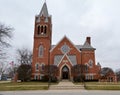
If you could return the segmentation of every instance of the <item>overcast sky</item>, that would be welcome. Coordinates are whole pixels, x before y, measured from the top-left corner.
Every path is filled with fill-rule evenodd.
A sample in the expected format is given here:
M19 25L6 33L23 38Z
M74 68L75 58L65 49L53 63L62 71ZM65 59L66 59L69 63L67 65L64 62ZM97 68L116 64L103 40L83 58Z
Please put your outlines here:
M87 36L90 36L92 40L92 46L96 48L96 63L99 61L103 68L105 66L113 68L115 70L119 68L120 68L120 38L120 0L46 0L48 9L50 15L52 15L53 33L52 44L57 44L65 34L74 44L82 44L84 43ZM39 14L40 11L45 0L0 0L0 22L1 22L7 25L10 25L15 28L13 40L11 42L13 46L10 51L11 55L10 55L11 60L14 60L15 50L18 48L26 47L32 50L33 46L33 41L34 25L35 15Z

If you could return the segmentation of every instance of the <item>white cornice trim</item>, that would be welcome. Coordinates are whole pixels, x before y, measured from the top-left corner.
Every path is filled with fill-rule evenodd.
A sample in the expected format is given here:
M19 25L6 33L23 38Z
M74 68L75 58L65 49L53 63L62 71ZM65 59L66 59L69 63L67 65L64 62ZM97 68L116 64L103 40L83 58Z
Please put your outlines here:
M61 41L65 38L74 46L72 47L75 47L77 51L81 53L81 52L73 43L66 35L53 47L50 51L51 52L58 46Z

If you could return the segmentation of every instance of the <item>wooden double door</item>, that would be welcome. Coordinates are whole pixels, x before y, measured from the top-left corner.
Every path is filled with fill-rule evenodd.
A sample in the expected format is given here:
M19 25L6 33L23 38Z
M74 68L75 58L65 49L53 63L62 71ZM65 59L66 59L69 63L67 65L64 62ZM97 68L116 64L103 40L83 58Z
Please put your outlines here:
M66 66L65 65L62 69L62 79L69 79L69 68Z

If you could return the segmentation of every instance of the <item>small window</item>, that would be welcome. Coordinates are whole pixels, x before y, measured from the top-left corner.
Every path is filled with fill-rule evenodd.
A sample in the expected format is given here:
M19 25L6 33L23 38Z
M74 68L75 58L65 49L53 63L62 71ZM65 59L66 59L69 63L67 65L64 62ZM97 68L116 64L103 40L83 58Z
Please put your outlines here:
M45 69L45 65L43 63L41 68L43 72Z
M45 26L44 29L44 34L48 33L47 32L47 26Z
M88 64L89 62L89 67L92 68L93 66L93 62L94 61L90 60L89 60Z
M39 48L39 57L43 57L44 52L44 48L43 45L40 45Z
M41 66L41 71L44 71L45 69L45 65L43 63Z
M38 62L35 66L35 70L38 71L39 70L39 66Z
M87 73L89 68L88 64L85 64L85 70Z
M94 79L94 75L92 75L92 81Z
M86 80L90 79L89 78L88 74L87 76L86 74Z
M34 79L37 80L39 80L39 75L35 75Z
M42 76L40 74L40 80L42 80Z
M40 30L41 34L44 34L43 27L42 25L40 29L42 30Z
M94 78L93 74L87 74L86 76L86 80L93 80Z
M40 26L38 26L37 31L38 36L40 33Z

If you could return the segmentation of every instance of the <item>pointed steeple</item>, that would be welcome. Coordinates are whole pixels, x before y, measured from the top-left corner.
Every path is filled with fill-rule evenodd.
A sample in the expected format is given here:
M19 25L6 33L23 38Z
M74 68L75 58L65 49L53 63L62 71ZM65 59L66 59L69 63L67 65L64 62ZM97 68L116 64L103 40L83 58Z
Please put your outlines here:
M46 2L44 2L42 9L39 15L40 16L49 17L47 6Z

